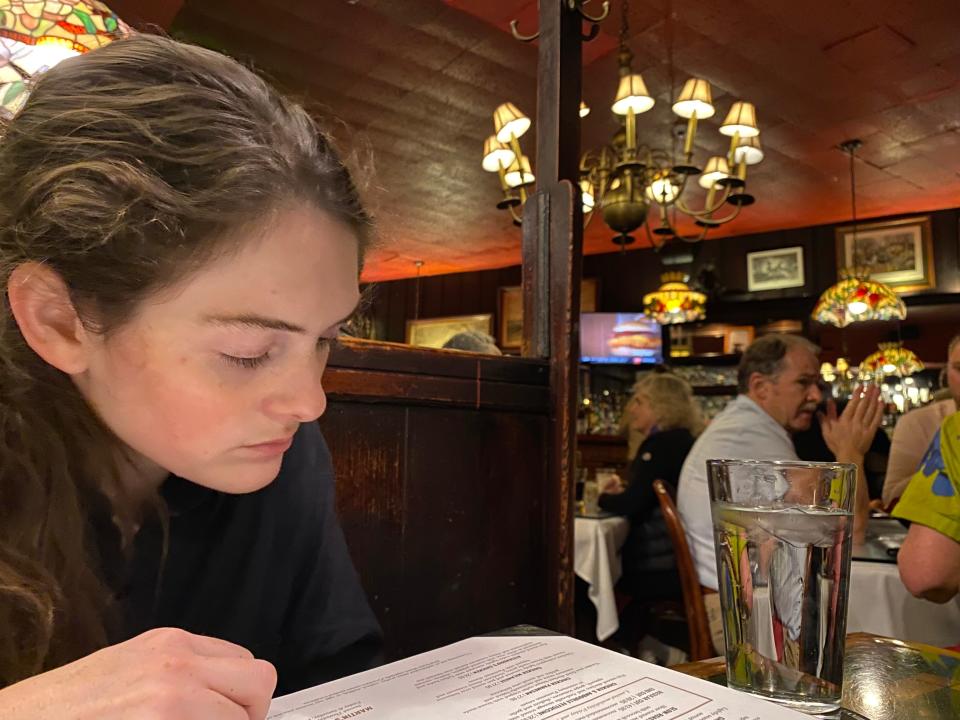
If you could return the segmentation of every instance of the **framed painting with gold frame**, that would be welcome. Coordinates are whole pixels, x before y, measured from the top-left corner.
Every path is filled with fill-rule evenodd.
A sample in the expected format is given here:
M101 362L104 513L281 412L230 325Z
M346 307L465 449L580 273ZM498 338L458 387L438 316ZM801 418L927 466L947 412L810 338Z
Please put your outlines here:
M440 348L453 336L461 332L470 331L476 331L491 335L493 328L493 317L491 313L474 315L452 316L412 320L408 320L406 324L406 344L423 347Z
M522 347L523 327L523 303L522 288L517 286L499 288L498 319L498 345L505 350L518 350ZM595 312L598 304L598 282L596 278L584 278L581 285L581 312Z
M863 267L869 271L872 279L882 282L902 292L931 288L936 286L930 216L919 216L892 221L858 224L855 244L852 226L837 227L836 234L838 268Z

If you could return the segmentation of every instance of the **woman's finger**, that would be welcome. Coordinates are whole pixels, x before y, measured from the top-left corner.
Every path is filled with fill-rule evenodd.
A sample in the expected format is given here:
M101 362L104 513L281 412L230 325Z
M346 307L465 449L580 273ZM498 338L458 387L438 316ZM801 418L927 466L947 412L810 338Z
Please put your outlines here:
M180 650L208 657L227 657L252 659L253 655L250 651L239 645L217 638L194 634L178 628L163 627L147 631L121 644L137 647L137 652L143 652L144 647L149 651L160 649L167 649Z
M218 638L201 635L186 633L186 640L190 649L197 654L205 657L253 659L253 655L247 648Z
M228 698L208 688L200 688L194 696L187 699L186 707L178 713L177 720L264 720L266 709L261 715L252 715L248 709L234 702Z
M246 708L251 720L261 720L265 717L277 680L276 670L268 661L256 659L216 657L199 658L194 670L196 678L207 688L223 696L239 706Z

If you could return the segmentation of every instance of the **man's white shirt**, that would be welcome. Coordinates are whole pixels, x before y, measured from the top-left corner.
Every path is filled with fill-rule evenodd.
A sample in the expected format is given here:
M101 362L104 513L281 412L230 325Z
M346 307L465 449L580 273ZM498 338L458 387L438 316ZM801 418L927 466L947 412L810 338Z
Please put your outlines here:
M716 590L718 586L706 462L711 459L799 460L789 433L755 402L745 395L738 395L708 426L694 444L683 465L678 484L678 507L701 585Z

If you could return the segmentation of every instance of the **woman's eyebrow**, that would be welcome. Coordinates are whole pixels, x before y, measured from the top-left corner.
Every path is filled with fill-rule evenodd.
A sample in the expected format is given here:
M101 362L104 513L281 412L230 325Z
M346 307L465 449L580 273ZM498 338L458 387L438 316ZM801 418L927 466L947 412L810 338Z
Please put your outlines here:
M300 334L306 334L307 330L300 326L278 319L252 314L245 314L233 316L223 316L217 315L204 317L204 321L212 324L221 325L243 326L264 329L280 330Z

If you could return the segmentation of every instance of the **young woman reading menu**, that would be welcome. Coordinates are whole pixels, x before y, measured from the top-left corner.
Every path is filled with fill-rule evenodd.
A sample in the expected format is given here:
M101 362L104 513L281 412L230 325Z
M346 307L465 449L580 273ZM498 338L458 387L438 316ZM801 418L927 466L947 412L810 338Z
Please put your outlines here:
M272 693L291 691L368 667L377 658L380 633L352 566L334 512L331 460L315 423L327 404L321 382L331 344L358 301L358 276L372 223L344 164L302 108L282 98L252 73L220 54L143 34L60 64L38 78L23 109L3 127L0 142L0 270L6 291L0 318L0 711L3 720L120 720L254 720L264 718Z

